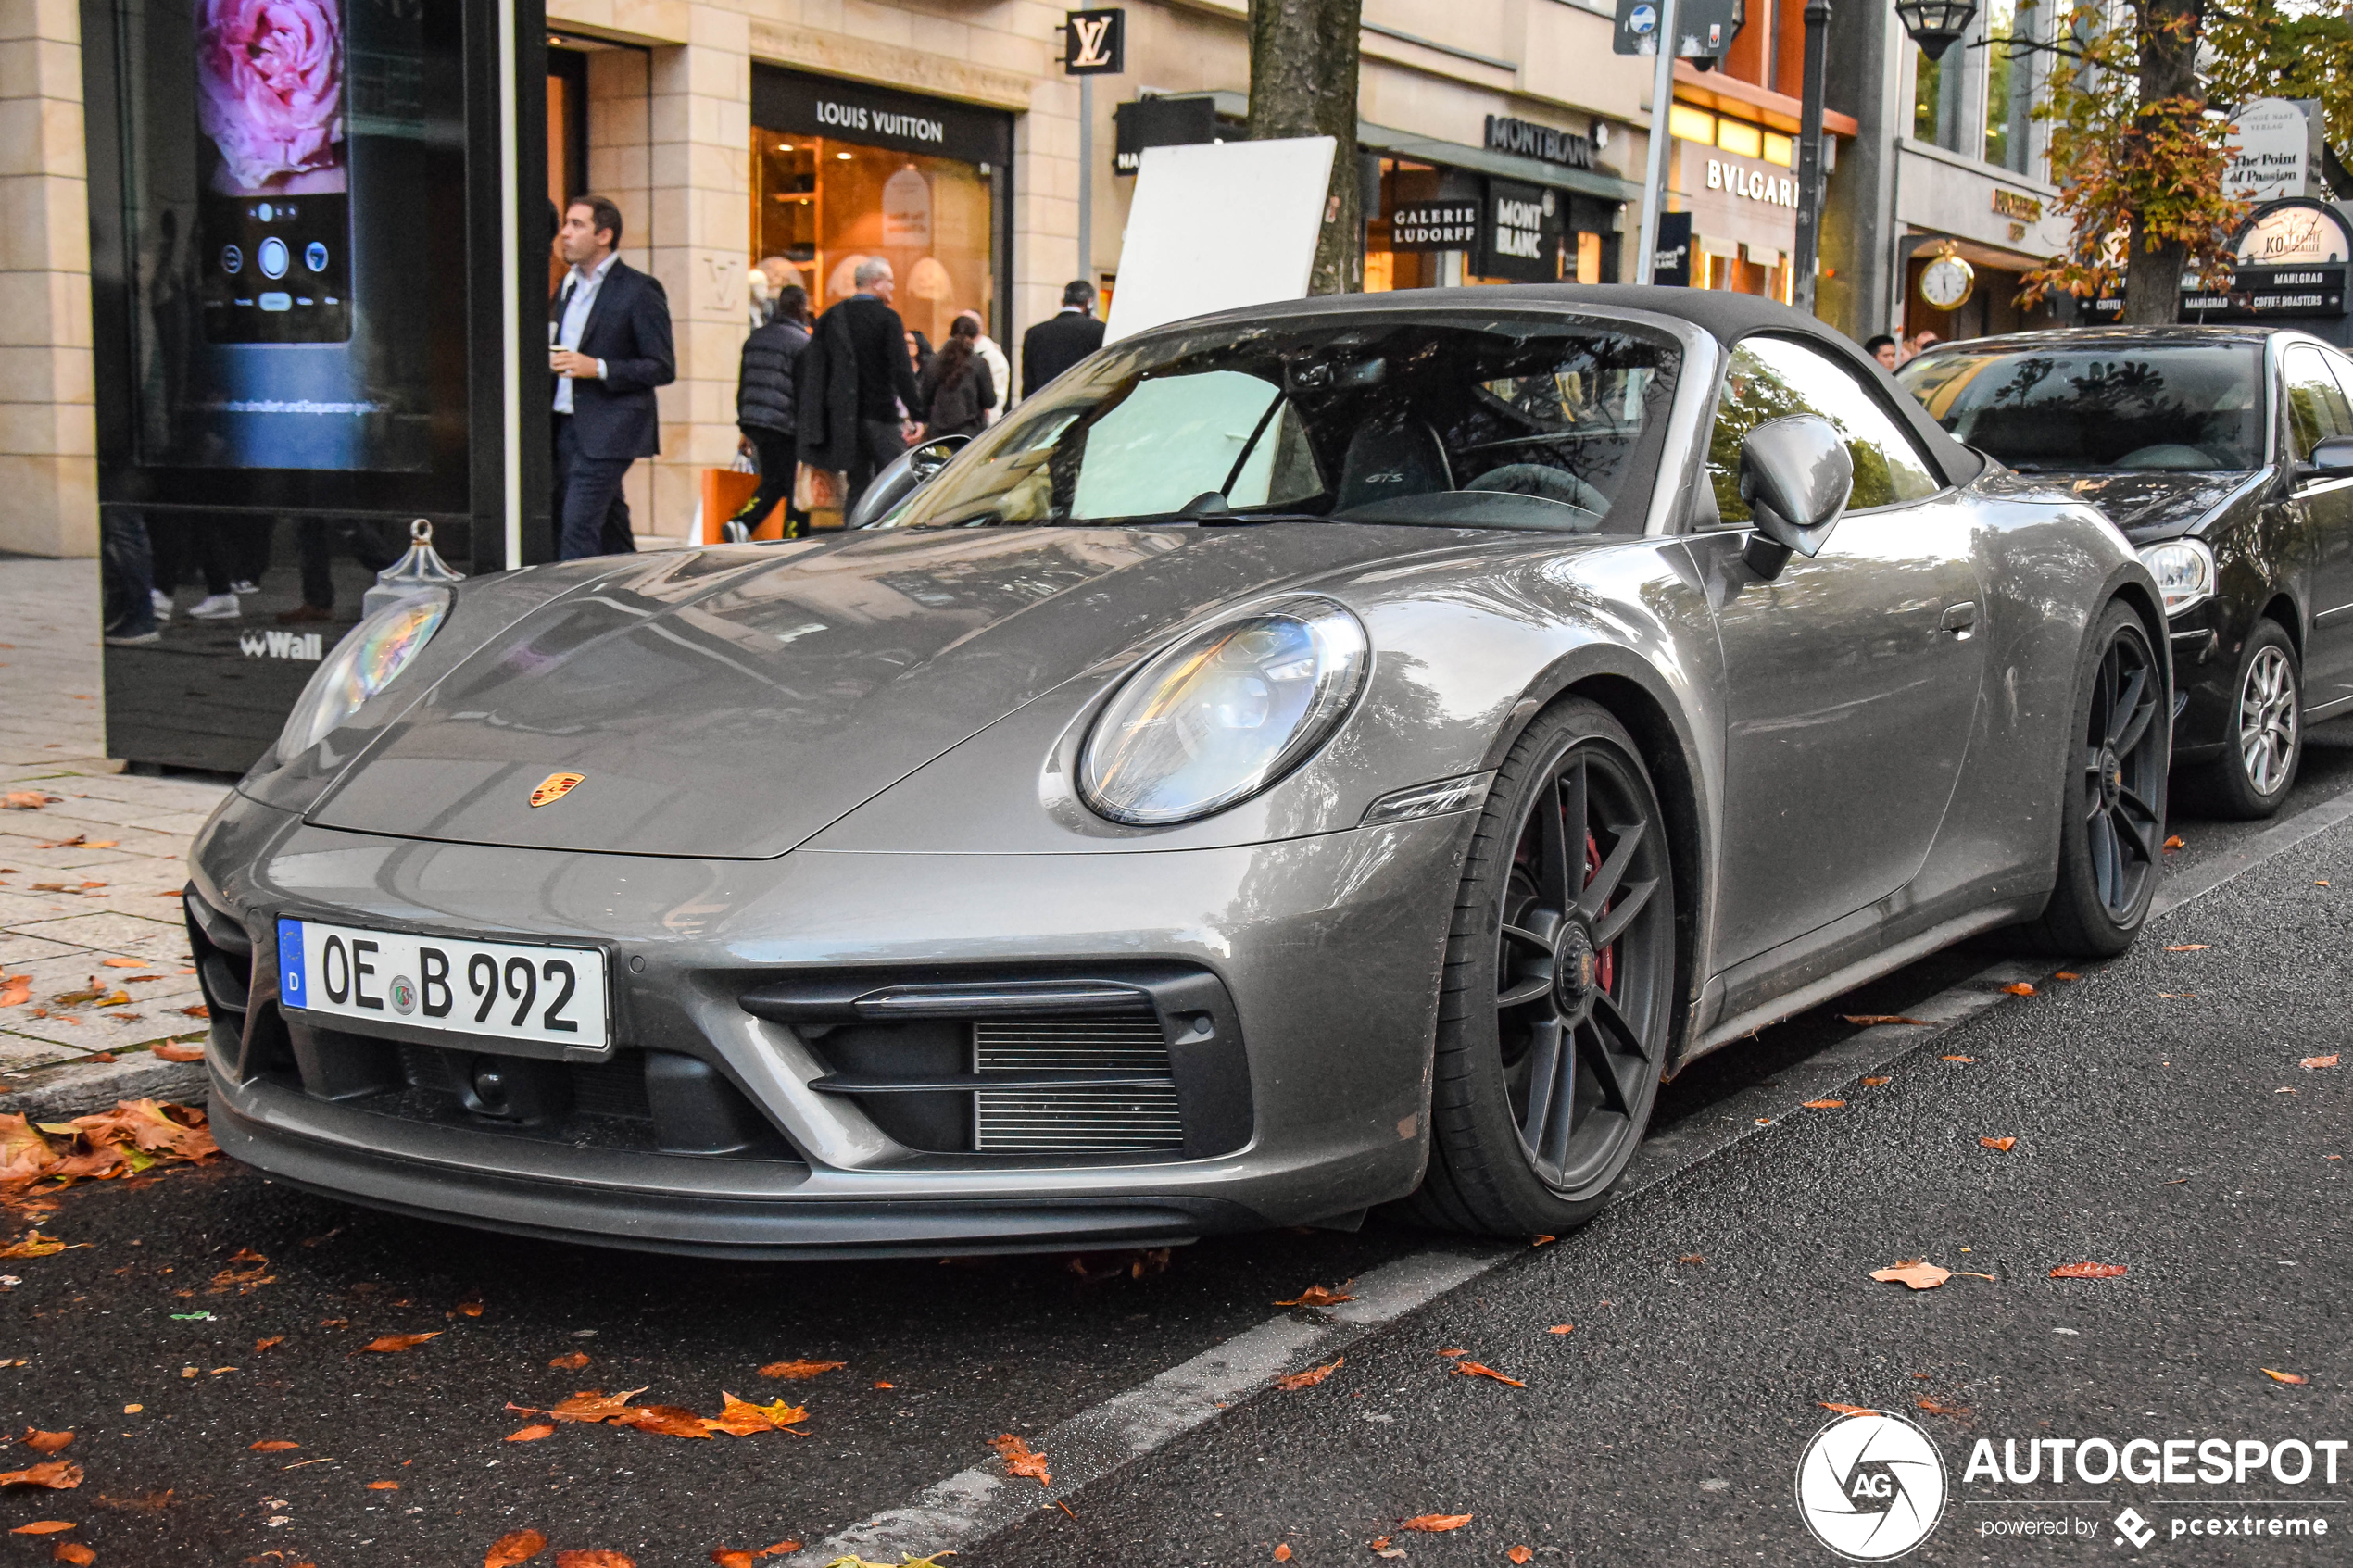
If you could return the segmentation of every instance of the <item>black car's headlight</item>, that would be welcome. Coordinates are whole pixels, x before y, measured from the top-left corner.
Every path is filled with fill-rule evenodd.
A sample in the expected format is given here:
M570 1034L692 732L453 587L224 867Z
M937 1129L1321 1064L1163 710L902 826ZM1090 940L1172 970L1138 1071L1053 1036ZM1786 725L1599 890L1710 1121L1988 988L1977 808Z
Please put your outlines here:
M2137 553L2150 571L2162 596L2164 614L2171 617L2202 603L2215 592L2216 570L2212 552L2203 542L2191 538L2181 538L2145 546Z
M1080 794L1090 808L1113 821L1138 825L1164 825L1208 815L1265 790L1307 759L1340 726L1361 687L1370 658L1365 628L1348 608L1327 599L1302 596L1257 608L1205 627L1151 658L1127 678L1097 720L1084 747L1079 772Z
M451 600L447 591L431 590L400 600L360 621L335 648L308 683L287 719L276 746L280 764L292 762L332 732L392 681L422 648L446 619Z

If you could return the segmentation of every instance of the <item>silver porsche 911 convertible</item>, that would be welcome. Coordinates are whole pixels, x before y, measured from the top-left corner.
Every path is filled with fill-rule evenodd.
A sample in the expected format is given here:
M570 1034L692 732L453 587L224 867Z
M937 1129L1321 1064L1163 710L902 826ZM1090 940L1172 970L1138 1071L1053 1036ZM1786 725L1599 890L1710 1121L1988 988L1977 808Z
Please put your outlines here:
M321 667L281 737L201 834L185 903L211 1012L212 1126L237 1158L288 1183L413 1215L616 1246L764 1257L1143 1246L1276 1223L1341 1223L1378 1204L1463 1232L1558 1235L1596 1210L1642 1136L1660 1083L1700 1054L1942 946L1996 927L2071 953L2117 952L2144 922L2158 875L2171 701L2160 595L2129 544L2097 511L1961 447L1848 341L1787 308L1738 295L1573 285L1333 298L1183 322L1108 346L944 462L920 451L875 484L854 528L808 540L549 565L418 594L366 620Z

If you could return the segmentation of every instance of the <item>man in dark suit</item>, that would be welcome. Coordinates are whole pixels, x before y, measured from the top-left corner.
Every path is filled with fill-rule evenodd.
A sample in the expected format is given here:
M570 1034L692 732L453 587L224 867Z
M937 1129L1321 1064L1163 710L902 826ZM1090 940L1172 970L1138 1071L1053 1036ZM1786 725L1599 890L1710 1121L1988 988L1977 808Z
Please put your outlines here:
M571 270L554 304L550 364L557 378L554 402L555 515L560 533L559 559L573 559L633 547L624 520L615 531L607 522L619 503L622 482L632 461L660 450L655 389L675 379L672 325L665 295L659 282L620 261L616 254L623 222L617 206L603 196L583 195L569 204L558 234L558 250Z
M907 349L905 325L889 302L896 285L890 264L878 257L861 260L853 274L856 293L826 310L797 368L796 410L800 460L845 474L844 508L852 506L878 470L907 450L900 415L920 421L926 413Z
M1023 397L1029 397L1101 345L1105 328L1091 313L1097 295L1093 285L1084 280L1076 280L1064 286L1062 308L1056 316L1031 327L1023 339Z

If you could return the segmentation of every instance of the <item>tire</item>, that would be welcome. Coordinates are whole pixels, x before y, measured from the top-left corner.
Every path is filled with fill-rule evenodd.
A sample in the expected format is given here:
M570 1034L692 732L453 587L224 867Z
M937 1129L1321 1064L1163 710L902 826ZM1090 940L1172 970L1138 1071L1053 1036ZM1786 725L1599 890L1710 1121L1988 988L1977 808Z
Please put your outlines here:
M2060 784L2061 835L2055 885L2045 910L2027 934L2043 951L2072 956L2113 956L2128 947L2145 922L2160 877L2171 738L2171 696L2145 626L2127 604L2111 602L2097 620L2079 662L2075 714Z
M2288 797L2300 766L2302 752L2300 661L2288 633L2274 620L2260 619L2246 641L2233 688L2234 694L2223 756L2183 774L2183 795L2210 815L2233 820L2258 820L2274 815Z
M1449 1229L1504 1237L1564 1234L1594 1215L1639 1146L1656 1096L1675 1009L1676 934L1669 845L1658 799L1631 737L1602 707L1583 699L1567 699L1540 713L1509 751L1479 817L1458 892L1441 981L1431 1094L1431 1150L1423 1185L1405 1204L1407 1217Z

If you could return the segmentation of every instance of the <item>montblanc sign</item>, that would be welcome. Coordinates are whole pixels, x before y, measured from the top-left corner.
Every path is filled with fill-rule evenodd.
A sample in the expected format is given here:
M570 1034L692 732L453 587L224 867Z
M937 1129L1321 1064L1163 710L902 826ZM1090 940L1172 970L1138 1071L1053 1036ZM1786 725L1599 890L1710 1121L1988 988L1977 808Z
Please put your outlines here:
M1589 169L1594 166L1594 147L1589 133L1573 132L1507 116L1486 116L1485 144L1490 151L1497 151L1575 169Z

